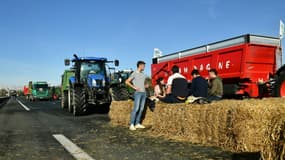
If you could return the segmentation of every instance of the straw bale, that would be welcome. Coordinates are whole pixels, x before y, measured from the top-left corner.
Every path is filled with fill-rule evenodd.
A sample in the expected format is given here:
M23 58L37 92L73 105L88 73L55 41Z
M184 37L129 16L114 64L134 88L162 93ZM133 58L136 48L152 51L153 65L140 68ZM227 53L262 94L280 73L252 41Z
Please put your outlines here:
M154 112L146 111L146 115L143 124L153 126L149 131L151 135L162 136L168 138L192 142L206 145L222 147L223 149L235 152L261 152L264 159L285 159L285 98L268 98L262 100L258 99L240 100L225 100L208 104L201 105L197 104L173 104L157 103ZM110 116L112 124L121 125L125 126L129 125L130 114L133 104L132 102L127 101L125 102L113 102L111 107Z

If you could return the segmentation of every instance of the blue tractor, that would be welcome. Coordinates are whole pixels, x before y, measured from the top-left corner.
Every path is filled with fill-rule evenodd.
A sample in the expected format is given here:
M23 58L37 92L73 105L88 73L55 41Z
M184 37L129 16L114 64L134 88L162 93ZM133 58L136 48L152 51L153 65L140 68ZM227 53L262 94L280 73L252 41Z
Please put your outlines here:
M110 78L110 73L108 73L108 67L107 63L115 63L115 66L119 66L119 60L112 61L108 61L107 58L93 57L79 57L74 53L74 59L72 59L73 64L71 69L75 74L69 78L68 101L67 99L69 112L73 113L75 117L83 114L87 112L88 107L95 107L99 108L102 112L109 112L110 106L112 99L110 91L110 85L111 87ZM68 66L70 65L70 59L65 59L65 65Z

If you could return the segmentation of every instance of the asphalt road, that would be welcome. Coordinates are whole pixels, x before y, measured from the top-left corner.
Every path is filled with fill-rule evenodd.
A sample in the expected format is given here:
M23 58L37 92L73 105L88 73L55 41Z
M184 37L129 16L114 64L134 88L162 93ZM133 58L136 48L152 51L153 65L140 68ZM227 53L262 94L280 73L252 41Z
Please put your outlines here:
M45 101L29 102L22 98L11 98L0 110L0 160L39 160L43 159L52 160L73 160L76 156L82 159L111 160L146 160L156 160L160 159L165 160L171 159L176 160L201 159L205 160L216 159L232 159L232 154L221 150L217 148L207 147L186 143L170 141L160 138L150 138L142 131L130 132L127 127L114 127L110 125L108 115L95 113L80 117L76 117L64 110L60 109L60 101ZM60 135L61 138L66 138L61 140L56 139L56 135ZM64 143L67 139L68 144ZM76 150L80 147L81 151ZM21 104L20 103L24 104L24 108Z

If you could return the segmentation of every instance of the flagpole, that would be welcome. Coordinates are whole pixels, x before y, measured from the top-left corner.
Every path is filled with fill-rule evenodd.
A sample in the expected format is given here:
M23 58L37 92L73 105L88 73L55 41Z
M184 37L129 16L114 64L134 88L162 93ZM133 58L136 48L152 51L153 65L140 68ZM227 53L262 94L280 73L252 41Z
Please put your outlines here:
M282 42L282 38L280 38L280 43L281 57L281 67L283 64L283 53Z
M282 20L280 20L280 26L279 33L280 45L281 59L281 67L283 64L283 51L282 44L282 40L284 36L284 22L283 24Z

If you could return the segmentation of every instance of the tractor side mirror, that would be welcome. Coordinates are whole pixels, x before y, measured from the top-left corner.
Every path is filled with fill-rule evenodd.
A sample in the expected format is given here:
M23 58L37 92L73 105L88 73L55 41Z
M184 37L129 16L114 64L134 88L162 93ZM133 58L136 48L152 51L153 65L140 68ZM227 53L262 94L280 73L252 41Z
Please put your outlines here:
M119 65L119 60L115 60L114 63L117 68Z
M69 66L70 64L70 60L68 59L66 59L64 60L65 66Z

